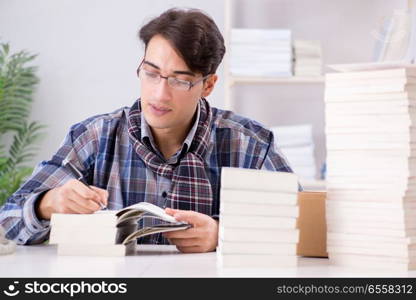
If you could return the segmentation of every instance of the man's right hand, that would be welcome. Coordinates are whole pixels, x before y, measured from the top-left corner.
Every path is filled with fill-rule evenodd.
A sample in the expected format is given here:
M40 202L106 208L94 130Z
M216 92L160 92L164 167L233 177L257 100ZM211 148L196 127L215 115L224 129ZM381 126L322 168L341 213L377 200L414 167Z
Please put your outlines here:
M108 197L108 191L92 186L88 187L78 180L72 179L61 186L50 190L38 201L36 208L36 214L41 219L50 220L52 213L64 213L87 214L92 213L101 209L100 202L107 207Z

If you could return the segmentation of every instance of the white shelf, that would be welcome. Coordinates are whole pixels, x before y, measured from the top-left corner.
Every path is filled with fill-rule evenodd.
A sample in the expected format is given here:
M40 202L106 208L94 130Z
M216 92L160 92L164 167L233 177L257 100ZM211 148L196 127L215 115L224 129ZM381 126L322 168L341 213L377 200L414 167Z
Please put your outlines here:
M324 83L324 76L315 76L303 77L299 76L285 77L261 77L241 76L237 76L229 75L229 85L240 84L292 84L315 83Z

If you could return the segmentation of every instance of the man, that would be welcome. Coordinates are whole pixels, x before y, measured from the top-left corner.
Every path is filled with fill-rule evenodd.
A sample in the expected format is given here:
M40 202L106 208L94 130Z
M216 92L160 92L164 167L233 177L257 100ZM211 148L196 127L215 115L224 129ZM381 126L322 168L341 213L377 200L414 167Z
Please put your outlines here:
M216 71L225 53L223 37L212 19L200 11L170 9L141 28L139 35L145 46L145 55L138 68L138 75L141 85L141 98L130 107L122 108L111 113L92 117L71 127L66 139L51 160L41 162L26 183L8 199L0 214L0 223L7 230L7 237L22 245L40 243L48 239L50 215L55 212L89 214L101 209L101 205L107 205L109 209L117 209L143 201L150 202L162 207L179 221L186 221L194 225L191 229L150 236L144 243L172 243L182 252L203 252L215 250L218 240L218 228L220 177L221 167L235 167L292 172L286 162L275 152L273 134L256 122L210 106L205 98L209 96L217 81ZM65 165L64 160L72 162L82 173L91 188L78 181Z

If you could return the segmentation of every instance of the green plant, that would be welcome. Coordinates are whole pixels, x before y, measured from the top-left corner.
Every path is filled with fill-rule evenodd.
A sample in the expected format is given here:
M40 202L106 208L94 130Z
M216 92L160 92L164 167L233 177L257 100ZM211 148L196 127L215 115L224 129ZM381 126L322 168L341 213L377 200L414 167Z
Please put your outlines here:
M42 135L41 130L45 127L37 122L28 122L34 92L39 80L35 73L37 68L33 66L27 66L36 56L23 51L11 54L9 44L5 43L0 43L0 206L3 205L7 198L16 191L33 169L26 165L33 157L37 148L36 143ZM10 140L9 145L6 145L6 140Z

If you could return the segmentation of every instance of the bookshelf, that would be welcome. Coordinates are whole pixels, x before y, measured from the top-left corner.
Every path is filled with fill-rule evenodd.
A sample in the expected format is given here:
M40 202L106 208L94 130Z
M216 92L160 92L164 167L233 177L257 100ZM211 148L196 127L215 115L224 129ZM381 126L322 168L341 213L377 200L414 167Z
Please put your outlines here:
M288 86L295 88L299 88L300 85L303 88L308 88L308 86L322 86L323 90L325 80L324 76L310 76L272 77L234 76L230 71L229 56L226 55L224 59L225 90L224 101L225 109L234 111L238 109L239 103L234 98L234 89L238 86L244 85L249 87L258 88L259 85ZM225 11L224 32L224 36L227 49L230 49L231 34L231 30L233 27L233 15L234 5L240 0L225 0ZM305 189L312 190L325 190L325 181L321 180L305 180L304 183ZM319 174L320 166L317 166L317 170Z
M235 104L233 100L233 95L232 91L235 85L242 84L273 84L277 85L282 84L324 84L324 76L320 76L300 77L296 76L288 77L263 77L241 76L233 76L230 72L228 57L225 57L224 62L225 84L225 109L232 110L236 108ZM230 49L230 40L231 30L233 22L232 14L234 5L237 0L225 0L225 28L224 33L225 41L227 49Z

